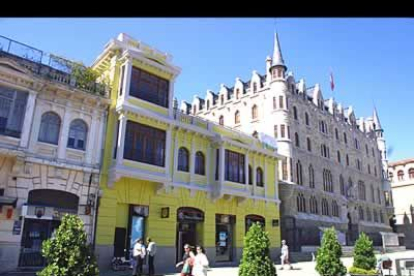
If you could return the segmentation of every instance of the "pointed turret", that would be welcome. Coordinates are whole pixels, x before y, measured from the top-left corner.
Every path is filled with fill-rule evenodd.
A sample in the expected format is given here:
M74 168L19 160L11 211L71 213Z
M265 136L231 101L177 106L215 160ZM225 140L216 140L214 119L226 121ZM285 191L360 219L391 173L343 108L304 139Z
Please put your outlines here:
M374 126L374 130L382 130L382 129L378 115L376 108L377 107L374 107L373 118Z
M284 80L285 74L285 70L286 72L287 68L284 62L278 37L278 33L275 33L274 48L273 53L272 64L269 70L270 71L272 80Z
M280 45L278 35L279 34L275 33L274 44L273 56L272 61L272 67L275 66L283 66L285 69L286 70L287 68L284 62Z

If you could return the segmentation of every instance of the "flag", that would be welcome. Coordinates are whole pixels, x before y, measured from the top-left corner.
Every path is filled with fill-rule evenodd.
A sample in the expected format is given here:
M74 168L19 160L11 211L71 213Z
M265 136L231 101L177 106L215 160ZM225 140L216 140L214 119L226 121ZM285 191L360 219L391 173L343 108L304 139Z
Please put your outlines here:
M331 90L333 91L335 86L334 81L333 74L331 70L330 75L330 82Z

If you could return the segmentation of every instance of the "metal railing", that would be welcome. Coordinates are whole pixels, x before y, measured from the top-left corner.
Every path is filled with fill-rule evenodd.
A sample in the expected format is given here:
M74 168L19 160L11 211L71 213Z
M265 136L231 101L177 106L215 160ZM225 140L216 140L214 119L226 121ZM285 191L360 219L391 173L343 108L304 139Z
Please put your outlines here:
M35 74L39 75L53 81L83 90L88 93L97 94L102 96L107 95L107 86L101 83L91 82L86 84L82 84L76 80L75 76L71 73L76 63L74 62L58 56L44 52L38 49L0 35L0 57L3 56L10 58L17 62L24 67Z

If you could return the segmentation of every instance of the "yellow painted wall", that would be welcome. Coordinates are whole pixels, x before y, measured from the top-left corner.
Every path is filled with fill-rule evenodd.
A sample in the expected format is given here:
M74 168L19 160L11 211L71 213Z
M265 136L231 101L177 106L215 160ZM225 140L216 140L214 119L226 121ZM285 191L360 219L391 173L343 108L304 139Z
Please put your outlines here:
M236 247L242 247L245 230L245 216L251 214L260 215L266 218L266 231L268 231L272 247L278 247L280 243L280 231L279 227L272 227L272 219L279 219L279 209L275 203L266 203L263 201L244 200L246 201L239 203L235 197L230 200L221 199L213 202L204 191L196 191L192 197L188 189L180 188L176 189L170 193L163 192L157 195L155 191L156 183L128 178L122 178L114 185L114 189L104 189L104 197L101 203L102 207L100 210L100 231L97 237L97 243L101 245L112 245L114 240L115 227L127 227L128 209L128 204L146 205L149 206L149 214L147 221L146 234L151 236L161 246L175 246L177 226L177 209L181 207L192 207L202 210L205 214L205 220L202 226L202 236L200 241L204 246L211 247L215 247L215 214L222 214L236 215L235 234L234 238ZM170 207L170 214L169 218L161 218L161 207Z

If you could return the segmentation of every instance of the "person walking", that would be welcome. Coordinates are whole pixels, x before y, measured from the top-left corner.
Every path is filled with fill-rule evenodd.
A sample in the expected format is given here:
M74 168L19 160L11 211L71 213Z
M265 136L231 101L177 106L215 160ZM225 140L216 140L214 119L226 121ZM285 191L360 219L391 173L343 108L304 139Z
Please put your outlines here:
M292 267L289 261L289 252L288 247L285 240L282 240L281 255L281 266L280 270L283 270L284 268L284 264L288 264L290 269L292 269Z
M205 254L205 251L203 247L199 245L196 247L196 251L197 253L194 259L194 264L192 272L193 274L191 275L196 276L207 276L207 271L209 264L207 257Z
M183 256L183 261L180 262L176 264L176 267L178 267L182 265L184 267L182 267L180 276L191 276L192 274L192 269L194 261L195 256L193 252L192 253L191 248L189 244L185 244L184 246L184 250L185 252Z
M133 250L133 256L135 260L135 263L132 275L135 276L137 275L140 276L142 275L143 263L146 253L145 246L143 245L143 241L142 239L138 239L135 244Z
M154 259L156 254L157 246L156 248L156 244L149 236L147 239L147 246L148 260L149 270L148 274L149 276L153 276L155 273L154 263Z

